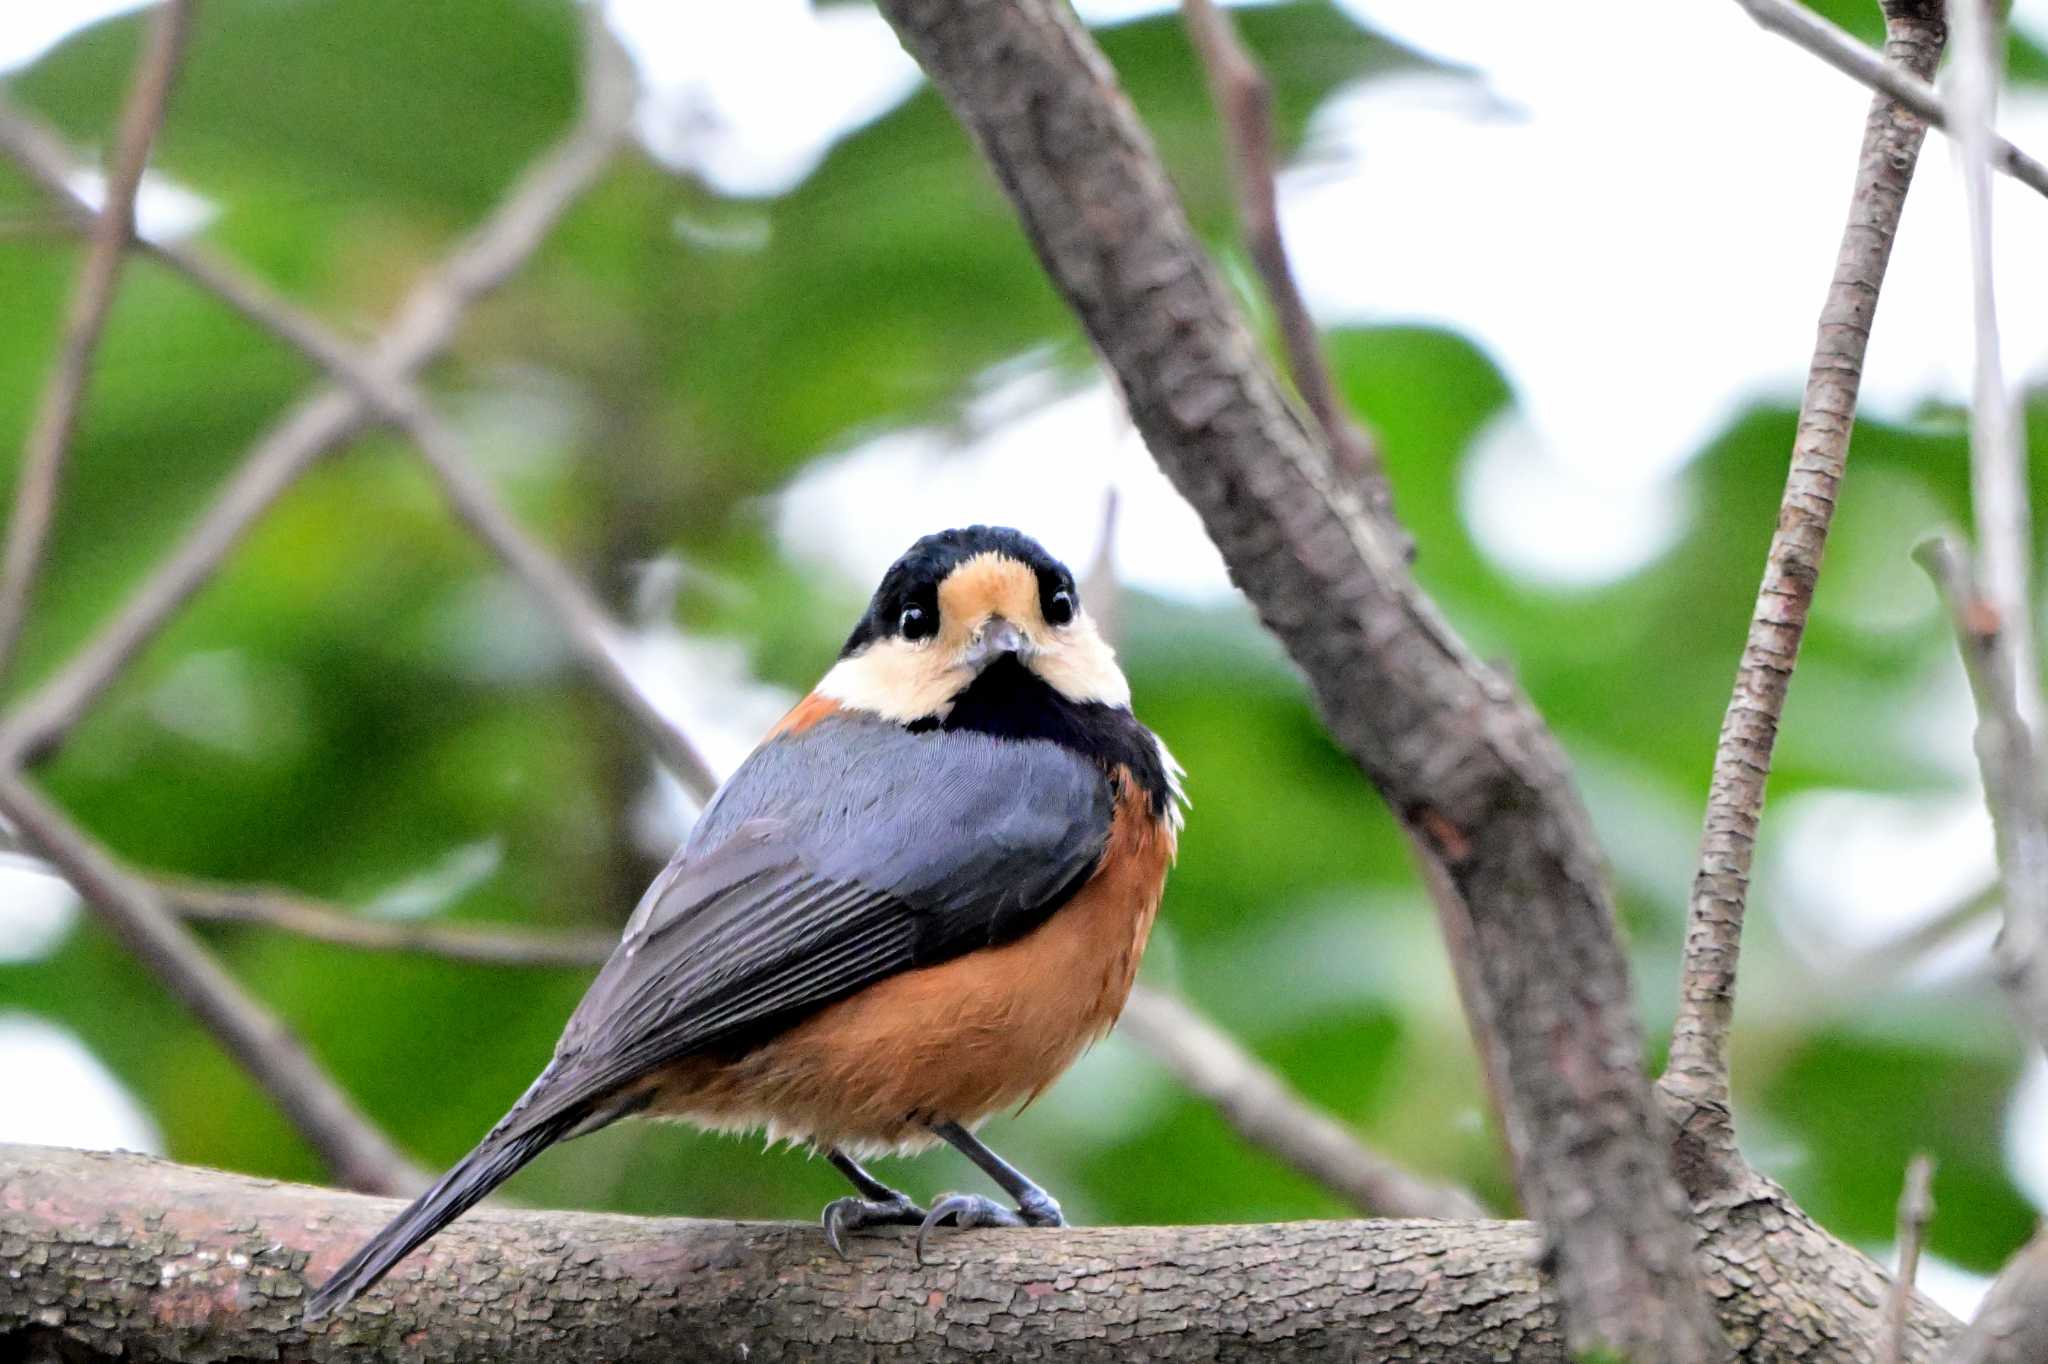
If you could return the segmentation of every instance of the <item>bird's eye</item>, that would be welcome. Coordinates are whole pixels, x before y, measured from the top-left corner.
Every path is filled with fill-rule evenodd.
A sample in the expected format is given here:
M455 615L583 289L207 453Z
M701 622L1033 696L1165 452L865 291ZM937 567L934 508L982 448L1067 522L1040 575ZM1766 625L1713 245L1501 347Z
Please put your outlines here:
M1076 607L1073 591L1063 589L1053 595L1047 603L1044 612L1047 622L1055 626L1062 626L1071 622L1075 615Z
M913 604L905 608L899 619L899 632L907 640L916 641L928 638L936 632L937 625L935 614Z

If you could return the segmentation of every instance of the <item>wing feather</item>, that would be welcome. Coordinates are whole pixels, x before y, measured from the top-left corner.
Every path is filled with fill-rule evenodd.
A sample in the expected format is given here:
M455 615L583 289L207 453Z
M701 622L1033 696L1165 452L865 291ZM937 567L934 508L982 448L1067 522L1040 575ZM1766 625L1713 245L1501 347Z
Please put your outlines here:
M1113 808L1108 778L1098 767L1059 745L966 733L914 734L888 722L843 714L763 744L708 804L687 846L649 889L615 952L572 1017L554 1061L520 1106L533 1122L618 1088L667 1062L790 1023L887 976L1019 936L1045 919L1092 871L1106 844Z

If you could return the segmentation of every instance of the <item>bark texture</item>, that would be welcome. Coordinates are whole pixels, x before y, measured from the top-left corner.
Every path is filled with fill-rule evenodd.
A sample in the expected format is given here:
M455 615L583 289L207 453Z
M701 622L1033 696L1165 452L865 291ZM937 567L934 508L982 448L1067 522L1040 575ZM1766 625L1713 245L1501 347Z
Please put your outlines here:
M1094 43L1060 0L883 0L882 9L975 139L1008 194L1041 261L1120 381L1134 419L1163 469L1201 515L1237 582L1310 680L1328 728L1441 862L1469 914L1482 1018L1502 1064L1504 1116L1524 1203L1541 1224L1573 1347L1674 1364L1718 1358L1721 1348L1700 1287L1659 1113L1642 1076L1643 1046L1602 863L1555 741L1512 685L1472 657L1411 581L1402 550L1291 406L1193 233L1147 136Z
M1880 93L1868 112L1850 209L1819 323L1779 517L1716 752L1697 872L1691 892L1680 1005L1663 1089L1688 1137L1683 1168L1689 1188L1729 1176L1737 1167L1729 1094L1729 1040L1742 924L1756 839L1777 730L1809 613L1850 444L1865 354L1898 223L1927 128L1921 119ZM1904 70L1931 80L1946 40L1943 0L1886 0L1887 56Z
M927 1266L916 1265L903 1232L863 1234L849 1263L832 1256L815 1227L481 1209L455 1224L363 1300L310 1334L297 1324L305 1292L396 1210L393 1201L239 1177L133 1156L0 1146L0 1359L168 1361L669 1361L679 1359L917 1361L995 1355L1008 1360L1309 1360L1560 1363L1572 1358L1536 1266L1539 1238L1527 1222L1376 1221L943 1234ZM1761 1182L1707 1211L1704 1265L1725 1328L1747 1359L1842 1364L1873 1358L1884 1329L1885 1278L1871 1262L1839 1247ZM1934 1361L1960 1328L1938 1310L1916 1300L1906 1359Z

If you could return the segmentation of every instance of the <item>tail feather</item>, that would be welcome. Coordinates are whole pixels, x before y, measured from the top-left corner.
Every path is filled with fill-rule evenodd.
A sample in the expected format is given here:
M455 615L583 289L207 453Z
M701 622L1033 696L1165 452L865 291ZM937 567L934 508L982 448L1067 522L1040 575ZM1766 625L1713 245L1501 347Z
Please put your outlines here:
M487 1195L546 1148L571 1133L589 1115L578 1110L523 1129L502 1122L482 1142L372 1238L311 1296L303 1319L310 1324L338 1310L377 1283L401 1259Z

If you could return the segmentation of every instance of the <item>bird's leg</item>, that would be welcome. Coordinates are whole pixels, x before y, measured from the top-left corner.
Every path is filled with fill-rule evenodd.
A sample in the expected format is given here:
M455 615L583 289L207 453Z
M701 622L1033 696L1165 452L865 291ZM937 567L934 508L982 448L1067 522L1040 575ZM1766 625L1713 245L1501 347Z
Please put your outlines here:
M958 1227L996 1226L1007 1227L1056 1227L1066 1225L1059 1204L1050 1195L954 1121L932 1125L932 1131L967 1156L1019 1204L1014 1212L981 1195L954 1193L939 1198L920 1225L916 1242L917 1257L922 1263L925 1238L934 1225L949 1219Z
M926 1213L906 1195L879 1181L852 1159L836 1148L827 1150L827 1160L853 1184L859 1195L840 1198L827 1205L821 1215L821 1224L829 1244L843 1259L848 1258L842 1239L844 1233L875 1225L922 1225Z

